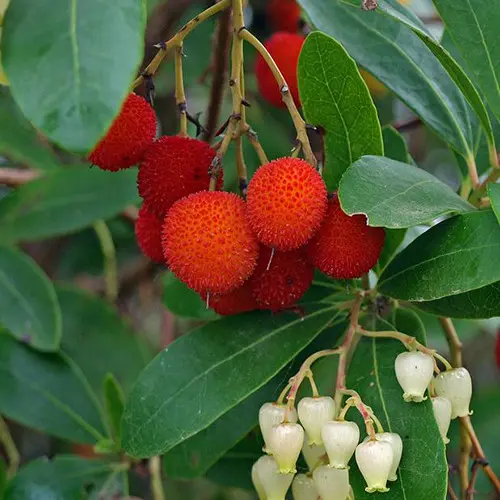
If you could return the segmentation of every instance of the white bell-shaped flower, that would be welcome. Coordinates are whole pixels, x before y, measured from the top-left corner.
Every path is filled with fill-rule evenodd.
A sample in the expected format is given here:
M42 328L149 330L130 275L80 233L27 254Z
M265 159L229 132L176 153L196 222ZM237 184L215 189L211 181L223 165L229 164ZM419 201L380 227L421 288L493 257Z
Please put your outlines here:
M304 439L304 431L301 425L296 423L286 422L273 427L269 439L269 447L279 467L280 472L284 474L289 473L296 472L295 465L303 445Z
M311 472L318 466L324 464L326 456L326 451L324 445L309 445L305 439L302 450L302 453L308 467Z
M448 430L451 422L452 408L451 402L447 398L438 396L432 398L433 409L436 422L442 437L445 444L448 444L450 440L447 436Z
M334 400L330 397L306 397L301 399L298 405L298 416L300 421L304 428L310 445L316 444L322 444L321 431L324 424L334 418L335 410L335 405Z
M319 495L314 482L313 479L304 474L297 474L294 479L292 483L292 491L294 500L317 500Z
M452 407L452 413L451 418L462 417L466 416L470 414L469 407L472 395L472 382L470 374L465 368L462 367L439 373L434 380L434 386L436 394L449 400Z
M397 379L404 392L403 397L405 401L421 402L426 399L424 394L433 377L434 365L434 361L432 356L418 351L400 353L396 358L395 363L395 371Z
M287 492L293 480L294 474L281 474L277 464L273 457L265 455L260 457L254 465L255 476L260 482L261 493L258 490L259 495L263 495L263 500L284 500Z
M259 423L265 446L263 451L270 454L269 447L269 437L273 427L280 424L284 421L287 409L287 406L282 404L267 402L259 409ZM288 412L288 421L293 422L297 422L297 413L295 408L294 408Z
M324 465L315 469L313 473L313 477L315 485L321 500L345 500L348 496L350 487L349 484L349 476L348 469L338 469L329 467Z
M397 470L399 466L401 460L403 449L403 443L401 437L396 433L385 432L383 433L376 433L375 436L378 441L383 441L387 442L392 445L393 455L393 459L390 472L388 479L390 481L397 481ZM367 442L371 439L368 435L363 442Z
M389 490L386 485L389 476L391 471L393 460L393 449L391 444L385 441L369 440L358 445L355 455L358 467L364 478L367 484L365 491L371 493L376 491L385 492Z
M348 421L330 421L325 424L322 429L322 438L329 460L329 466L341 469L346 468L358 444L360 435L359 427L356 423Z
M251 477L254 488L256 490L259 500L267 500L267 499L258 471L262 466L262 459L266 456L263 456L253 464L251 471Z

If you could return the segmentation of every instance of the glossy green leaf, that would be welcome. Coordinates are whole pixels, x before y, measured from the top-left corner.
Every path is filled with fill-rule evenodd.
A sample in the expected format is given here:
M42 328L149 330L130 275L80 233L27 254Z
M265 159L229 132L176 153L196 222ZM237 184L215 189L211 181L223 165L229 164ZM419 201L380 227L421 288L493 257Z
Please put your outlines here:
M366 154L383 155L383 146L380 127L376 110L367 87L359 72L357 65L339 42L320 32L313 32L307 37L300 54L298 69L298 78L301 102L306 120L310 123L324 128L325 162L323 175L329 190L335 190L345 170L356 160Z
M440 216L474 210L472 206L457 195L452 189L432 175L420 168L383 157L367 156L357 161L347 170L342 179L339 190L339 194L343 210L349 214L356 214L361 213L367 215L369 226L382 226L390 228L406 228L431 221Z
M500 184L489 184L487 189L488 195L490 199L492 208L500 224Z
M303 319L292 313L284 313L274 316L265 311L225 318L199 328L178 339L154 359L141 374L128 399L122 424L122 441L124 449L133 456L144 457L164 453L208 426L267 382L331 323L336 315L332 305L311 305Z
M465 0L458 9L456 3L450 0L434 0L434 4L442 18L448 31L469 67L471 76L482 92L496 116L500 119L500 46L498 42L498 27L500 23L500 6L496 3L492 3L485 0Z
M0 86L0 154L7 157L13 161L30 167L35 169L44 170L55 169L58 165L58 161L51 153L47 147L43 146L35 130L22 114L10 95L10 91L7 88Z
M5 496L5 500L37 500L41 499L60 500L77 499L84 498L114 498L125 493L122 488L116 488L116 484L110 489L110 481L114 476L123 474L119 464L113 464L98 460L90 460L74 456L60 455L51 460L44 458L34 460L23 467L9 484Z
M39 353L19 343L6 334L0 332L0 406L4 415L26 426L69 441L80 443L94 443L104 437L105 432L98 403L81 371L70 358L64 355Z
M416 239L391 262L382 275L379 282L379 290L383 293L395 298L414 301L427 301L458 294L484 287L500 280L500 266L498 266L498 257L500 253L500 226L492 210L465 213L446 220L433 227Z
M104 134L118 112L131 84L143 55L144 23L144 3L137 0L123 0L119 2L102 2L98 0L73 1L69 3L65 0L40 0L34 3L29 0L16 0L10 6L4 25L2 43L2 60L15 100L29 120L48 137L67 149L82 152L89 151Z
M403 454L397 474L399 480L388 483L389 492L369 494L364 491L366 484L353 460L350 471L350 482L357 500L430 500L442 500L446 499L448 469L444 444L436 424L431 403L429 399L421 403L405 403L402 396L403 392L396 379L394 371L394 360L399 353L406 350L398 340L372 339L362 339L357 348L350 366L347 381L348 387L359 392L364 402L371 407L381 422L385 431L399 433L403 442ZM366 328L385 330L396 329L423 340L424 331L421 323L416 314L399 309L390 323L384 321L372 322L368 320ZM362 430L364 426L354 410L349 411L349 418L354 418Z
M473 147L473 138L470 108L459 89L435 56L424 43L410 28L380 12L364 12L357 8L343 4L338 0L299 0L315 27L332 36L341 43L352 57L398 96L439 135L456 150L466 157L471 156Z
M163 278L163 304L176 316L193 319L206 320L216 319L218 316L212 309L208 308L205 301L195 292L175 277L174 273L166 272Z
M384 146L384 156L391 159L404 163L410 163L408 147L404 138L396 129L391 126L385 126L382 130L382 134Z
M112 373L108 373L104 380L104 395L106 412L108 419L112 437L116 445L120 448L120 435L121 417L122 419L125 404L123 392L118 382Z
M107 172L97 169L69 168L48 174L39 179L24 185L0 200L0 237L3 242L32 241L63 234L70 233L88 226L98 219L105 219L115 215L128 205L138 201L135 168L117 172Z
M15 338L30 345L34 348L43 351L57 351L61 338L61 313L55 292L52 283L38 266L31 258L19 251L5 247L0 247L0 325L7 329Z
M138 333L134 332L130 325L104 300L70 286L58 286L56 290L62 313L63 323L63 335L61 348L82 370L96 394L102 395L102 387L103 381L107 374L111 373L127 394L140 372L153 357L152 349Z
M415 305L422 310L441 316L456 318L477 319L485 319L500 316L500 281L490 285L463 293L446 297L432 301L422 302L416 302Z

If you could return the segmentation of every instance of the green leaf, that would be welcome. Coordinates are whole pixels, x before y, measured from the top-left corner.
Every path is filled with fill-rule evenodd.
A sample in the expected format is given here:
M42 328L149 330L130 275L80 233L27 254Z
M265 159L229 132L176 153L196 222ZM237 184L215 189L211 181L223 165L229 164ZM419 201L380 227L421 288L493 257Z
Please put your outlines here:
M500 46L498 42L498 27L500 23L500 8L498 4L489 2L485 0L465 0L458 9L456 5L452 0L434 0L434 4L442 18L448 31L469 67L471 76L482 92L496 116L500 119Z
M41 351L57 351L61 338L61 313L55 292L51 282L34 261L26 255L16 250L0 246L0 325L6 328L17 339L24 342Z
M43 146L37 135L36 131L26 119L12 99L10 92L6 87L0 86L0 154L4 155L13 161L21 164L25 164L35 169L44 170L49 170L58 166L58 161L51 153L48 148Z
M444 444L436 424L431 403L429 399L421 403L404 403L401 388L396 379L394 371L394 361L397 355L405 350L402 344L396 340L374 339L362 339L357 348L350 366L347 380L349 388L358 391L365 403L370 406L381 421L385 431L398 433L403 441L403 455L398 471L398 481L388 483L390 492L369 494L364 491L366 484L354 462L350 471L350 482L357 500L403 500L442 500L446 499L448 469ZM407 311L397 310L393 319L397 329L422 340L423 326L415 314ZM379 320L376 324L366 325L371 329L395 329L389 322ZM355 414L355 410L350 410L349 418L354 417L363 430L363 423Z
M24 185L4 198L0 200L0 237L3 242L32 241L76 231L91 225L93 221L114 216L129 204L137 202L136 173L135 168L117 172L106 172L99 169L69 168L48 174L39 179Z
M485 319L500 316L500 281L490 285L477 289L463 293L446 297L432 301L414 303L418 308L431 313L441 316L456 318L479 319Z
M7 483L7 467L6 463L2 458L0 461L0 498L4 499L5 497L5 491Z
M123 414L125 403L123 392L118 382L112 373L108 373L104 380L104 390L105 406L112 436L119 450L120 447L121 419Z
M136 0L123 0L119 2L102 2L98 0L87 0L83 2L60 0L41 0L34 3L29 0L17 0L10 5L4 24L2 43L2 60L15 100L29 120L48 137L68 150L88 152L106 132L127 94L142 58L145 20L143 2ZM47 8L54 14L47 17Z
M486 286L500 280L500 268L497 264L500 253L500 226L491 210L465 213L446 220L431 228L416 239L391 262L380 278L379 290L383 293L395 298L413 301L426 301L459 294Z
M80 369L66 355L50 354L42 354L20 344L5 334L0 332L0 408L7 417L24 425L63 439L79 443L94 443L104 437L105 432L101 417L101 410Z
M457 195L452 189L432 175L420 168L383 157L367 156L357 161L347 170L342 179L339 190L339 194L343 210L351 215L361 213L367 215L369 226L382 226L390 228L406 228L429 222L440 216L474 210L472 206Z
M385 126L382 130L382 134L384 146L384 156L403 163L410 163L409 151L405 139L396 129L391 126Z
M115 490L104 489L105 482L109 481L109 477L120 473L116 464L112 464L99 460L90 460L73 456L60 455L52 460L41 458L33 461L22 467L16 476L10 481L6 493L5 500L37 500L41 499L60 500L77 499L84 498L84 493L91 496L86 498L94 498L93 494L105 491L106 495L99 498L111 498L118 494L121 498L122 490Z
M397 95L440 136L456 150L466 157L472 156L473 138L470 108L459 89L435 56L410 28L380 12L375 11L367 13L360 10L358 1L356 9L342 4L339 0L300 0L300 3L315 26L340 42L354 59Z
M153 357L152 349L119 315L116 310L103 300L71 286L58 286L56 290L61 308L63 321L63 335L61 348L82 370L96 394L101 395L103 380L110 372L127 394L141 371Z
M307 121L312 124L322 126L325 131L325 155L324 178L329 190L335 190L345 170L356 160L366 154L383 155L383 147L380 127L376 110L367 87L359 72L357 65L340 43L320 32L313 32L307 38L301 50L298 67L298 78L302 107Z
M229 317L210 323L187 334L177 340L155 358L141 374L128 399L122 424L122 441L124 449L132 456L143 457L164 453L208 426L267 382L331 323L336 315L333 305L312 305L303 319L292 313L284 313L274 316L264 311Z
M500 184L492 184L490 183L487 188L488 195L490 199L492 208L500 224Z
M219 316L211 309L207 308L206 304L199 295L175 277L174 273L166 272L163 278L163 304L176 316L193 319L208 320L216 319Z

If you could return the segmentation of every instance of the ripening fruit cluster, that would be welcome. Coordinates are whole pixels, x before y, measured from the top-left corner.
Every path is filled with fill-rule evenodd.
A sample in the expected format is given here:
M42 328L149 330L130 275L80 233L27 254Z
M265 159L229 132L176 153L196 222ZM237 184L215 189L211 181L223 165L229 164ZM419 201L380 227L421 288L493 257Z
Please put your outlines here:
M152 261L166 264L179 279L196 292L219 314L226 315L259 309L280 311L295 305L311 285L315 268L336 279L357 278L374 266L381 252L385 236L384 229L368 227L364 215L349 216L344 213L337 195L328 196L325 184L319 173L304 160L286 157L272 161L260 167L249 183L246 201L234 194L221 191L223 184L222 174L218 180L215 191L208 191L210 167L217 153L208 143L188 137L164 136L154 141L156 125L154 112L147 101L132 93L127 99L120 114L104 137L88 157L102 169L114 171L139 163L137 182L139 193L143 200L136 225L136 235L139 246Z
M449 442L447 435L451 419L470 415L469 407L472 395L472 383L470 373L463 367L445 370L434 377L434 360L431 355L417 351L403 352L397 356L395 362L395 369L396 377L404 392L403 397L406 402L421 402L428 398L424 394L430 386L436 395L431 397L434 413L439 430L445 443Z
M335 403L331 397L305 397L299 402L297 410L278 403L265 403L261 408L259 414L259 422L265 445L263 452L267 454L258 459L252 469L252 479L261 500L284 500L291 485L294 500L347 500L350 491L349 476L349 463L354 454L357 465L365 480L367 492L388 492L387 481L397 481L397 473L403 450L403 444L399 434L384 432L375 434L374 438L367 437L360 443L360 429L355 422L335 418ZM301 451L309 469L309 474L296 474L296 463Z

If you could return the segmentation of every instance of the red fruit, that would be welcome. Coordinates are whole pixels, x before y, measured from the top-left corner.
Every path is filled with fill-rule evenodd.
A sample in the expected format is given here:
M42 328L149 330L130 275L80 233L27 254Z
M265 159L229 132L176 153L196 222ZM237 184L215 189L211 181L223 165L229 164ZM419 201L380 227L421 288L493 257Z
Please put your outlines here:
M301 9L295 0L270 0L267 6L266 12L271 25L274 31L282 31L296 33L298 29L301 15Z
M262 245L256 270L249 281L253 296L262 309L269 309L276 312L293 305L304 295L312 283L314 272L314 268L308 261L303 251L299 250L288 252L275 251L271 257L272 250Z
M226 294L212 294L209 296L208 303L213 310L220 315L233 315L258 309L258 305L250 291L249 283L247 280L243 285ZM207 301L207 294L202 294L203 301Z
M227 293L242 285L254 270L258 255L258 243L246 221L246 209L244 201L233 193L201 191L183 198L174 204L168 213L163 228L162 243L165 257L170 268L180 280L199 293L207 292L222 294Z
M143 206L139 211L138 217L135 224L135 233L138 244L145 256L154 262L159 263L164 263L164 259L161 241L162 226L163 220L150 212Z
M88 156L89 161L104 170L115 171L133 166L140 162L146 150L154 140L156 133L156 116L151 106L141 97L131 92L126 99L120 113L113 122L107 133Z
M349 216L341 210L339 198L335 195L329 202L327 212L323 224L307 247L308 258L321 271L331 277L338 279L347 279L359 277L370 270L377 262L383 247L385 236L385 232L383 228L372 227L368 226L364 215Z
M138 180L137 179L139 193L150 211L160 216L164 216L173 204L179 199L192 193L208 189L210 179L208 170L216 153L207 143L193 138L174 136L163 136L158 139L147 151L139 169ZM223 185L222 174L218 180L217 188L221 189Z
M286 251L298 248L306 243L320 226L327 208L327 192L325 184L319 173L304 160L293 158L282 158L273 161L259 168L249 183L247 196L248 218L251 226L260 241L264 244L282 251Z
M297 68L299 56L304 40L302 36L295 34L284 32L277 32L268 39L264 45L273 58L285 79L296 105L300 106L297 78ZM263 98L271 104L277 107L285 107L282 98L281 91L272 73L267 64L259 53L256 60L255 72L259 91Z

